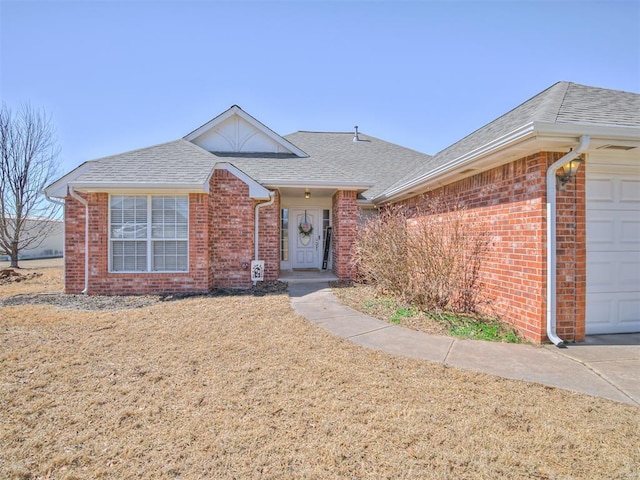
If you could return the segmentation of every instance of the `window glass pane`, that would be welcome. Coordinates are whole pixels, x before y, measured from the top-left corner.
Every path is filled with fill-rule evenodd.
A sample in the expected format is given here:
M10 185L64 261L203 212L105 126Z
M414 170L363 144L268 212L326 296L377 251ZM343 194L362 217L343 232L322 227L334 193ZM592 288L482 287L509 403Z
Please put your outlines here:
M188 197L184 196L162 196L160 197L153 197L152 224L153 225L152 234L152 238L188 238ZM176 228L179 224L182 228Z
M174 198L176 198L176 211L184 212L188 212L188 197L186 196L179 196Z
M114 255L112 259L112 271L123 271L124 269L122 256L116 256Z
M172 255L168 255L164 257L165 261L165 269L168 270L176 270L176 265L177 263L175 255L171 256Z
M184 241L153 241L153 247L154 271L188 271L188 242Z
M112 238L127 238L131 239L138 238L146 238L146 216L147 218L146 207L147 199L144 197L111 196L111 223L110 232Z
M111 205L112 209L122 209L123 196L112 196L111 199Z
M326 210L323 210L323 242L326 235L327 229L330 225L330 212L328 209L324 209Z
M127 196L129 197L123 197L123 201L122 206L123 209L132 211L135 210L135 201L136 201L135 197Z
M112 241L112 271L147 271L146 242L134 241Z
M110 213L111 223L109 227L111 238L111 261L112 271L149 271L147 247L147 240L149 233L153 239L165 239L169 241L157 241L152 244L152 269L156 271L188 271L188 206L188 196L133 196L115 195L110 197ZM148 218L148 201L151 202L151 218ZM186 239L181 241L175 239Z
M177 225L176 228L175 237L184 239L188 238L188 227L185 223L185 225Z
M288 215L289 213L287 208L281 210L281 226L280 233L281 231L280 245L281 261L288 261L288 253L289 247L288 232L289 224Z

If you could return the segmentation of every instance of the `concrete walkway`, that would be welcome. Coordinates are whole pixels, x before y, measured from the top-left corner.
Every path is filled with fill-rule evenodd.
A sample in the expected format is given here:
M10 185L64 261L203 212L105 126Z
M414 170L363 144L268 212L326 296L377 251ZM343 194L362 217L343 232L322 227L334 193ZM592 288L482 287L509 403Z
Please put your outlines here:
M395 355L437 362L464 369L482 372L508 378L537 383L602 397L640 407L640 334L588 337L588 341L583 344L571 344L565 350L552 346L537 346L488 342L429 335L385 322L360 313L340 304L326 282L314 283L290 283L288 288L292 306L297 313L332 333L364 347L380 350Z

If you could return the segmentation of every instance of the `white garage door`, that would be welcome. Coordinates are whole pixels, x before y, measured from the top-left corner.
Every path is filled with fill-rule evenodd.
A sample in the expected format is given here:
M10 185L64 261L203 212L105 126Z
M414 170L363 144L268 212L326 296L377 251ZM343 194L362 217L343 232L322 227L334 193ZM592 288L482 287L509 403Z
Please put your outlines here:
M608 164L607 166L595 165L587 169L586 186L587 209L586 216L587 254L586 329L586 334L621 333L640 332L640 170L637 165L619 166Z

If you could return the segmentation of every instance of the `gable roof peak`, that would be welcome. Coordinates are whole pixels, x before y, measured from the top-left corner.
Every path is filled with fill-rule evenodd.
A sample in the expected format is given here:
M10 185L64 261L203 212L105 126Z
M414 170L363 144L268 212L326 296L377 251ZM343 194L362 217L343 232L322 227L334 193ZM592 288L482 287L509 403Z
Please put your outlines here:
M195 130L183 137L187 141L191 142L210 152L241 153L263 153L290 154L300 157L309 157L306 153L246 112L235 103L228 109Z

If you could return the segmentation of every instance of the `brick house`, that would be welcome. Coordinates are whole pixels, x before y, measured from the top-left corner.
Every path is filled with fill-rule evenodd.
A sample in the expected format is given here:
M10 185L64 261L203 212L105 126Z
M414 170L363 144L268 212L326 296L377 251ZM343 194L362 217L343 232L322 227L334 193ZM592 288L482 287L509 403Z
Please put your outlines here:
M178 141L87 162L47 187L46 195L65 201L65 291L69 293L111 294L207 291L214 287L248 287L251 283L251 260L264 260L264 280L276 280L283 270L327 268L341 278L352 278L351 251L360 214L388 204L400 203L416 210L433 195L463 202L491 231L491 252L480 275L493 313L514 324L532 341L582 341L587 333L640 332L640 95L560 82L432 157L359 133L298 132L281 137L236 105ZM332 231L328 258L324 256L327 227ZM578 167L575 176L562 175L572 166Z

